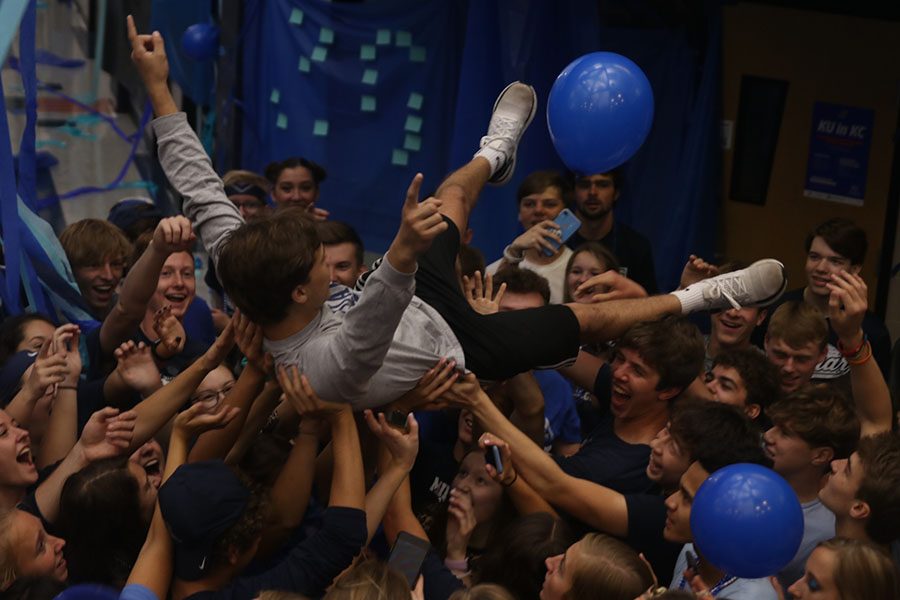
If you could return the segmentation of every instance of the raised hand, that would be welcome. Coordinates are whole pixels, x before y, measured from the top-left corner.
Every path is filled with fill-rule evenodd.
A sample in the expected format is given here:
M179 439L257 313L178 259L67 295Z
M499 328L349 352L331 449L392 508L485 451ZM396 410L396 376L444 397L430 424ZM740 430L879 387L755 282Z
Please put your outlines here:
M707 262L701 258L692 254L689 258L684 267L682 272L678 289L683 289L697 282L719 274L719 270L717 266Z
M315 206L315 203L311 203L305 207L310 216L313 220L318 222L322 222L327 220L330 214L330 212L324 209Z
M204 366L207 370L212 370L219 366L225 359L234 346L235 342L234 327L234 322L232 319L225 328L219 335L203 356Z
M154 313L153 330L160 337L155 352L156 356L164 360L172 357L180 353L184 348L186 341L186 333L180 321L175 316L171 314L171 306L165 305Z
M42 397L50 387L58 385L66 381L69 373L69 367L65 356L52 352L53 338L45 340L33 365L30 369L30 373L23 383L23 391L26 391L30 398L35 399Z
M145 397L150 395L162 386L159 370L152 356L150 348L142 342L136 344L132 341L127 341L122 344L114 351L114 355L117 360L116 370L124 383Z
M407 412L418 410L437 410L446 407L445 403L439 401L442 395L450 389L460 376L460 372L456 368L456 361L445 358L441 358L437 364L426 372L418 382L415 388L406 393L392 404L393 408Z
M414 270L416 257L425 252L430 246L435 237L447 229L448 225L439 211L442 201L434 197L418 203L423 177L420 172L413 179L407 191L402 210L401 225L388 253L388 258L392 266L403 272L410 272Z
M519 236L511 242L511 249L517 256L528 250L533 250L539 253L545 250L555 255L561 243L560 230L559 225L555 222L551 220L545 220L535 225ZM552 244L556 241L556 245Z
M419 442L418 433L419 429L417 421L411 412L407 417L407 430L403 431L387 423L384 413L378 413L377 418L372 411L367 409L364 413L365 421L373 433L387 449L391 455L392 463L408 472L412 469L418 452Z
M310 418L329 419L344 411L350 410L350 404L328 402L321 400L312 388L306 376L300 374L296 366L285 367L281 364L277 369L277 377L285 397L301 417Z
M155 84L166 85L169 70L163 38L157 30L150 34L138 34L133 17L128 14L127 21L128 38L132 47L131 58L137 69L145 85L149 88Z
M447 551L447 558L453 560L463 560L466 556L468 543L477 524L472 499L471 493L454 487L450 492L448 502L448 515L446 531Z
M479 402L483 400L490 402L490 398L485 395L474 373L470 373L465 375L451 386L440 398L454 407L471 409Z
M830 292L828 307L828 314L830 323L844 348L855 347L862 343L863 337L862 323L867 309L867 287L862 278L856 275L843 270L831 276L831 283L826 284Z
M137 415L134 411L128 411L120 414L119 410L111 407L106 407L92 414L84 428L78 442L83 450L85 459L91 462L102 459L121 455L127 452L132 442Z
M483 433L478 442L479 447L489 453L491 447L496 447L500 452L503 470L503 473L498 473L493 464L487 463L485 467L486 472L497 482L506 487L512 485L515 481L517 477L517 473L513 465L511 450L507 442L496 436L490 433Z
M153 239L153 248L166 255L179 252L190 252L197 238L193 231L190 220L183 216L176 216L162 219L154 230Z
M234 326L234 335L236 344L249 363L262 373L270 373L273 368L273 361L272 356L263 350L263 336L262 329L243 315L237 308L232 318Z
M238 407L226 405L222 402L212 411L208 411L204 403L198 402L176 415L173 425L173 435L180 435L185 440L190 440L207 431L224 428L241 412Z
M481 314L493 314L499 312L500 304L507 287L505 283L501 284L495 295L493 292L493 279L492 274L488 273L485 275L483 284L480 270L475 272L473 277L463 276L463 288L464 294L470 305L477 312Z
M56 329L53 336L53 340L51 348L51 352L55 355L62 357L66 362L68 372L63 384L69 386L76 386L80 377L82 366L82 361L79 349L80 329L77 325L71 324L66 324Z
M603 302L618 299L640 298L649 296L645 289L637 283L614 270L610 270L593 277L581 284L575 291L575 297L590 295L593 303Z

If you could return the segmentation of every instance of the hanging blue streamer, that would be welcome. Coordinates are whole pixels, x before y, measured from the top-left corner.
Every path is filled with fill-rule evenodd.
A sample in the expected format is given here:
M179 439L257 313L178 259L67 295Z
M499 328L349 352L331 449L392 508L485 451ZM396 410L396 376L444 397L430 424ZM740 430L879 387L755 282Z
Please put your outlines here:
M37 113L37 88L35 55L36 45L36 13L35 2L31 0L20 24L19 37L19 50L21 67L20 72L24 89L26 123L22 135L18 159L18 193L29 207L34 206L36 191L36 169L35 158L36 150L35 146Z
M6 266L3 294L3 302L8 314L15 315L21 312L20 292L20 234L18 225L16 179L11 144L9 127L5 109L0 114L0 228L2 228L4 259ZM0 81L0 104L5 105L2 81Z

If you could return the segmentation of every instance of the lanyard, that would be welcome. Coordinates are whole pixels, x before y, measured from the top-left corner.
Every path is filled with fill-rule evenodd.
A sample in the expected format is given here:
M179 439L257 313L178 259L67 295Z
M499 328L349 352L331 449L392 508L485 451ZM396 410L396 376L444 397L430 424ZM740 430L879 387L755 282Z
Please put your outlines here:
M734 583L739 578L725 574L709 591L711 596L715 597L724 589ZM679 589L685 589L687 582L682 575L679 586Z

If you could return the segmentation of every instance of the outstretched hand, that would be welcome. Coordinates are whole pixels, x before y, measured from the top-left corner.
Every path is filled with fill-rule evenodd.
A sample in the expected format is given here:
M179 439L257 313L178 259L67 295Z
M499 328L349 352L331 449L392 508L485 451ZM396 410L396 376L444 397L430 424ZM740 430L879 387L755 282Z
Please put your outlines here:
M589 295L591 303L596 303L619 299L629 299L647 297L647 292L641 285L614 270L610 270L593 277L581 284L575 291L576 298Z
M162 219L157 226L153 234L153 247L166 256L179 252L189 252L197 238L193 231L190 220L183 216L176 216Z
M438 363L422 376L415 387L392 403L393 408L406 412L417 410L439 410L445 408L446 404L441 401L441 397L457 380L461 373L456 368L456 360L441 358Z
M133 439L137 413L130 411L120 413L118 409L110 407L106 407L92 414L85 426L78 442L83 450L85 459L91 462L124 454L129 448Z
M862 342L863 336L862 324L867 308L867 286L860 276L844 271L831 275L831 283L826 284L830 292L828 307L828 313L830 324L844 347L855 346Z
M683 289L697 282L719 274L719 268L697 256L692 254L689 258L684 267L682 272L678 289Z
M412 413L407 414L407 429L404 431L392 426L388 423L384 414L380 412L376 417L373 411L366 409L363 415L369 428L391 454L392 463L408 472L413 467L418 452L419 442L418 433L419 429L417 421Z
M307 377L300 374L296 366L292 365L287 367L280 364L277 368L277 377L285 397L301 417L325 419L331 418L344 411L350 411L350 404L328 402L320 399L311 386Z
M178 354L184 349L186 342L186 334L183 326L176 316L171 313L171 306L165 305L154 313L153 328L154 332L159 336L159 340L157 344L155 353L157 357L165 360L173 357Z
M468 302L473 309L480 314L493 314L499 312L501 301L507 287L507 283L502 283L495 294L493 290L493 277L491 273L486 273L483 281L480 271L476 270L472 277L463 275L463 290Z

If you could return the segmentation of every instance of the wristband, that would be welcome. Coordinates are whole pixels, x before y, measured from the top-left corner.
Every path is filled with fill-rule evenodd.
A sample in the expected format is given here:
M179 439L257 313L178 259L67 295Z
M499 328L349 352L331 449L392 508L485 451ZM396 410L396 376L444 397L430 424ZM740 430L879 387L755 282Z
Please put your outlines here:
M521 263L524 259L524 254L517 255L513 254L512 249L512 245L509 245L504 248L503 255L504 258L509 264L514 265Z
M454 560L447 558L443 561L445 566L452 571L468 571L468 559Z
M846 358L855 357L861 353L868 341L867 335L864 332L863 338L859 345L855 348L851 350L847 350L839 340L837 346L841 354Z
M518 479L518 474L517 470L514 474L514 476L513 480L508 483L504 483L500 482L503 487L510 487L515 484Z
M871 344L867 341L866 341L858 353L852 356L846 356L846 359L849 365L854 366L862 365L872 358Z

